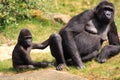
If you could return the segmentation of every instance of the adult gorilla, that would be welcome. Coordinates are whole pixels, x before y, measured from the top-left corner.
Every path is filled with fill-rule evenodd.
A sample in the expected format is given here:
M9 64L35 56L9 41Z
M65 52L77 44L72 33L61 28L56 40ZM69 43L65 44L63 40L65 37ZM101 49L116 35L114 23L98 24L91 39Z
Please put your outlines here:
M18 70L22 69L26 69L29 68L34 69L40 67L48 67L46 66L50 65L50 63L42 62L35 62L31 60L30 53L31 49L37 49L41 48L40 44L32 43L32 36L31 32L27 29L26 30L25 28L21 30L18 38L18 41L13 51L12 55L13 67Z
M114 11L115 13L114 7L112 3L105 0L105 1L100 2L95 8L94 10L87 10L73 17L68 23L65 27L60 30L59 34L55 34L51 35L49 39L45 41L41 44L41 48L43 48L43 50L46 46L50 45L51 52L54 57L55 57L57 64L57 70L62 70L62 66L63 64L67 64L72 62L77 68L84 68L83 62L88 61L95 57L98 57L95 59L99 62L104 62L109 58L117 54L120 50L119 41L116 26L114 20ZM104 47L100 53L98 52L101 47L102 43L107 40L108 37L109 43L111 45Z

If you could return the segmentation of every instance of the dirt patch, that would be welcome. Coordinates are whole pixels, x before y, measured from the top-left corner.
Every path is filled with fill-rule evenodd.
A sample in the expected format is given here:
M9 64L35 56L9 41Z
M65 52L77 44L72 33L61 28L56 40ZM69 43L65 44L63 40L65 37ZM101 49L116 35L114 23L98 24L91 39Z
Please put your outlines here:
M9 75L4 75L0 76L0 80L87 80L89 79L82 78L79 76L72 74L70 74L66 72L53 70L40 70L38 71L28 72L16 74L11 76Z
M3 45L1 45L0 48L0 61L1 61L12 58L12 52L14 48L15 45L9 46L5 44ZM49 47L47 47L47 48L43 50L38 49L34 49L30 52L33 53L45 53L50 52Z

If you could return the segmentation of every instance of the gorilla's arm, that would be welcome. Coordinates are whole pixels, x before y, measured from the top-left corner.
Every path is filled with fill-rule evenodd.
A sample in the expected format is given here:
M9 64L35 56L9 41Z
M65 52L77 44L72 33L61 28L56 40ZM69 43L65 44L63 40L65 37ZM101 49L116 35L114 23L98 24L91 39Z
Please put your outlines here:
M112 21L110 28L110 32L109 30L108 36L109 44L112 45L119 45L120 44L118 35L117 28L114 21L113 23Z
M91 8L91 10L87 10L73 17L69 22L64 29L67 31L71 31L77 33L81 33L79 32L84 31L85 27L85 26L88 22L90 20L94 17L94 12Z
M112 22L110 28L110 32L109 30L108 36L109 44L111 45L106 46L102 49L100 53L97 57L97 61L101 63L107 62L106 61L106 60L116 55L120 52L120 44L118 35L117 30L117 26L116 28L115 22Z
M42 49L46 48L49 44L49 40L47 40L39 44L35 43L32 44L32 49Z
M81 68L84 67L79 54L76 44L74 40L74 36L75 36L81 32L82 31L84 31L84 27L87 23L90 19L91 21L91 17L92 18L94 14L93 10L88 10L86 11L85 11L82 13L72 18L68 24L65 28L63 28L65 29L60 31L60 35L61 35L65 43L66 45L67 43L66 47L68 51L69 49L69 54L71 55L73 60L77 66Z

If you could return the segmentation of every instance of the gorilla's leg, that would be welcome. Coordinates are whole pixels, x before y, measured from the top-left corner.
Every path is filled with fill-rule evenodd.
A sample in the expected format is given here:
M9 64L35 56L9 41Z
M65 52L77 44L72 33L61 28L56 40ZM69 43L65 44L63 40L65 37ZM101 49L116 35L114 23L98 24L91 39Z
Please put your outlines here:
M48 62L50 63L46 62L33 62L33 64L32 65L37 68L41 67L42 68L49 67L47 66L52 66L54 64L52 63Z
M100 53L97 57L96 60L101 63L107 62L106 61L106 60L113 56L117 55L120 51L120 46L118 45L109 45L107 46L106 46L102 49Z
M15 68L18 70L29 69L33 69L40 68L38 67L44 68L48 66L51 66L53 64L46 62L34 62L30 65L17 65Z
M65 64L65 60L63 52L62 41L62 39L60 35L58 34L54 34L50 36L49 41L50 49L52 54L55 58L57 63L57 68L55 69L60 70L62 69L62 64Z
M85 62L92 60L92 58L96 57L98 55L98 51L97 50L91 53L86 56L82 57L82 61Z
M16 68L15 69L19 71L19 70L30 69L34 69L36 68L32 65L18 65L14 67Z

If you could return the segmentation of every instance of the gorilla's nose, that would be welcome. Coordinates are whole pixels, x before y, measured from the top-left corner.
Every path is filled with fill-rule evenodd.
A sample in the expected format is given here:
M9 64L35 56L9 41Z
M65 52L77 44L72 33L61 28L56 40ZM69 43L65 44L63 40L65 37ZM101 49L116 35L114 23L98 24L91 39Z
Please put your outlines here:
M109 11L105 11L107 12L105 14L108 19L112 18L111 17L111 14L113 14Z
M106 15L110 17L111 15L111 13L107 13Z

